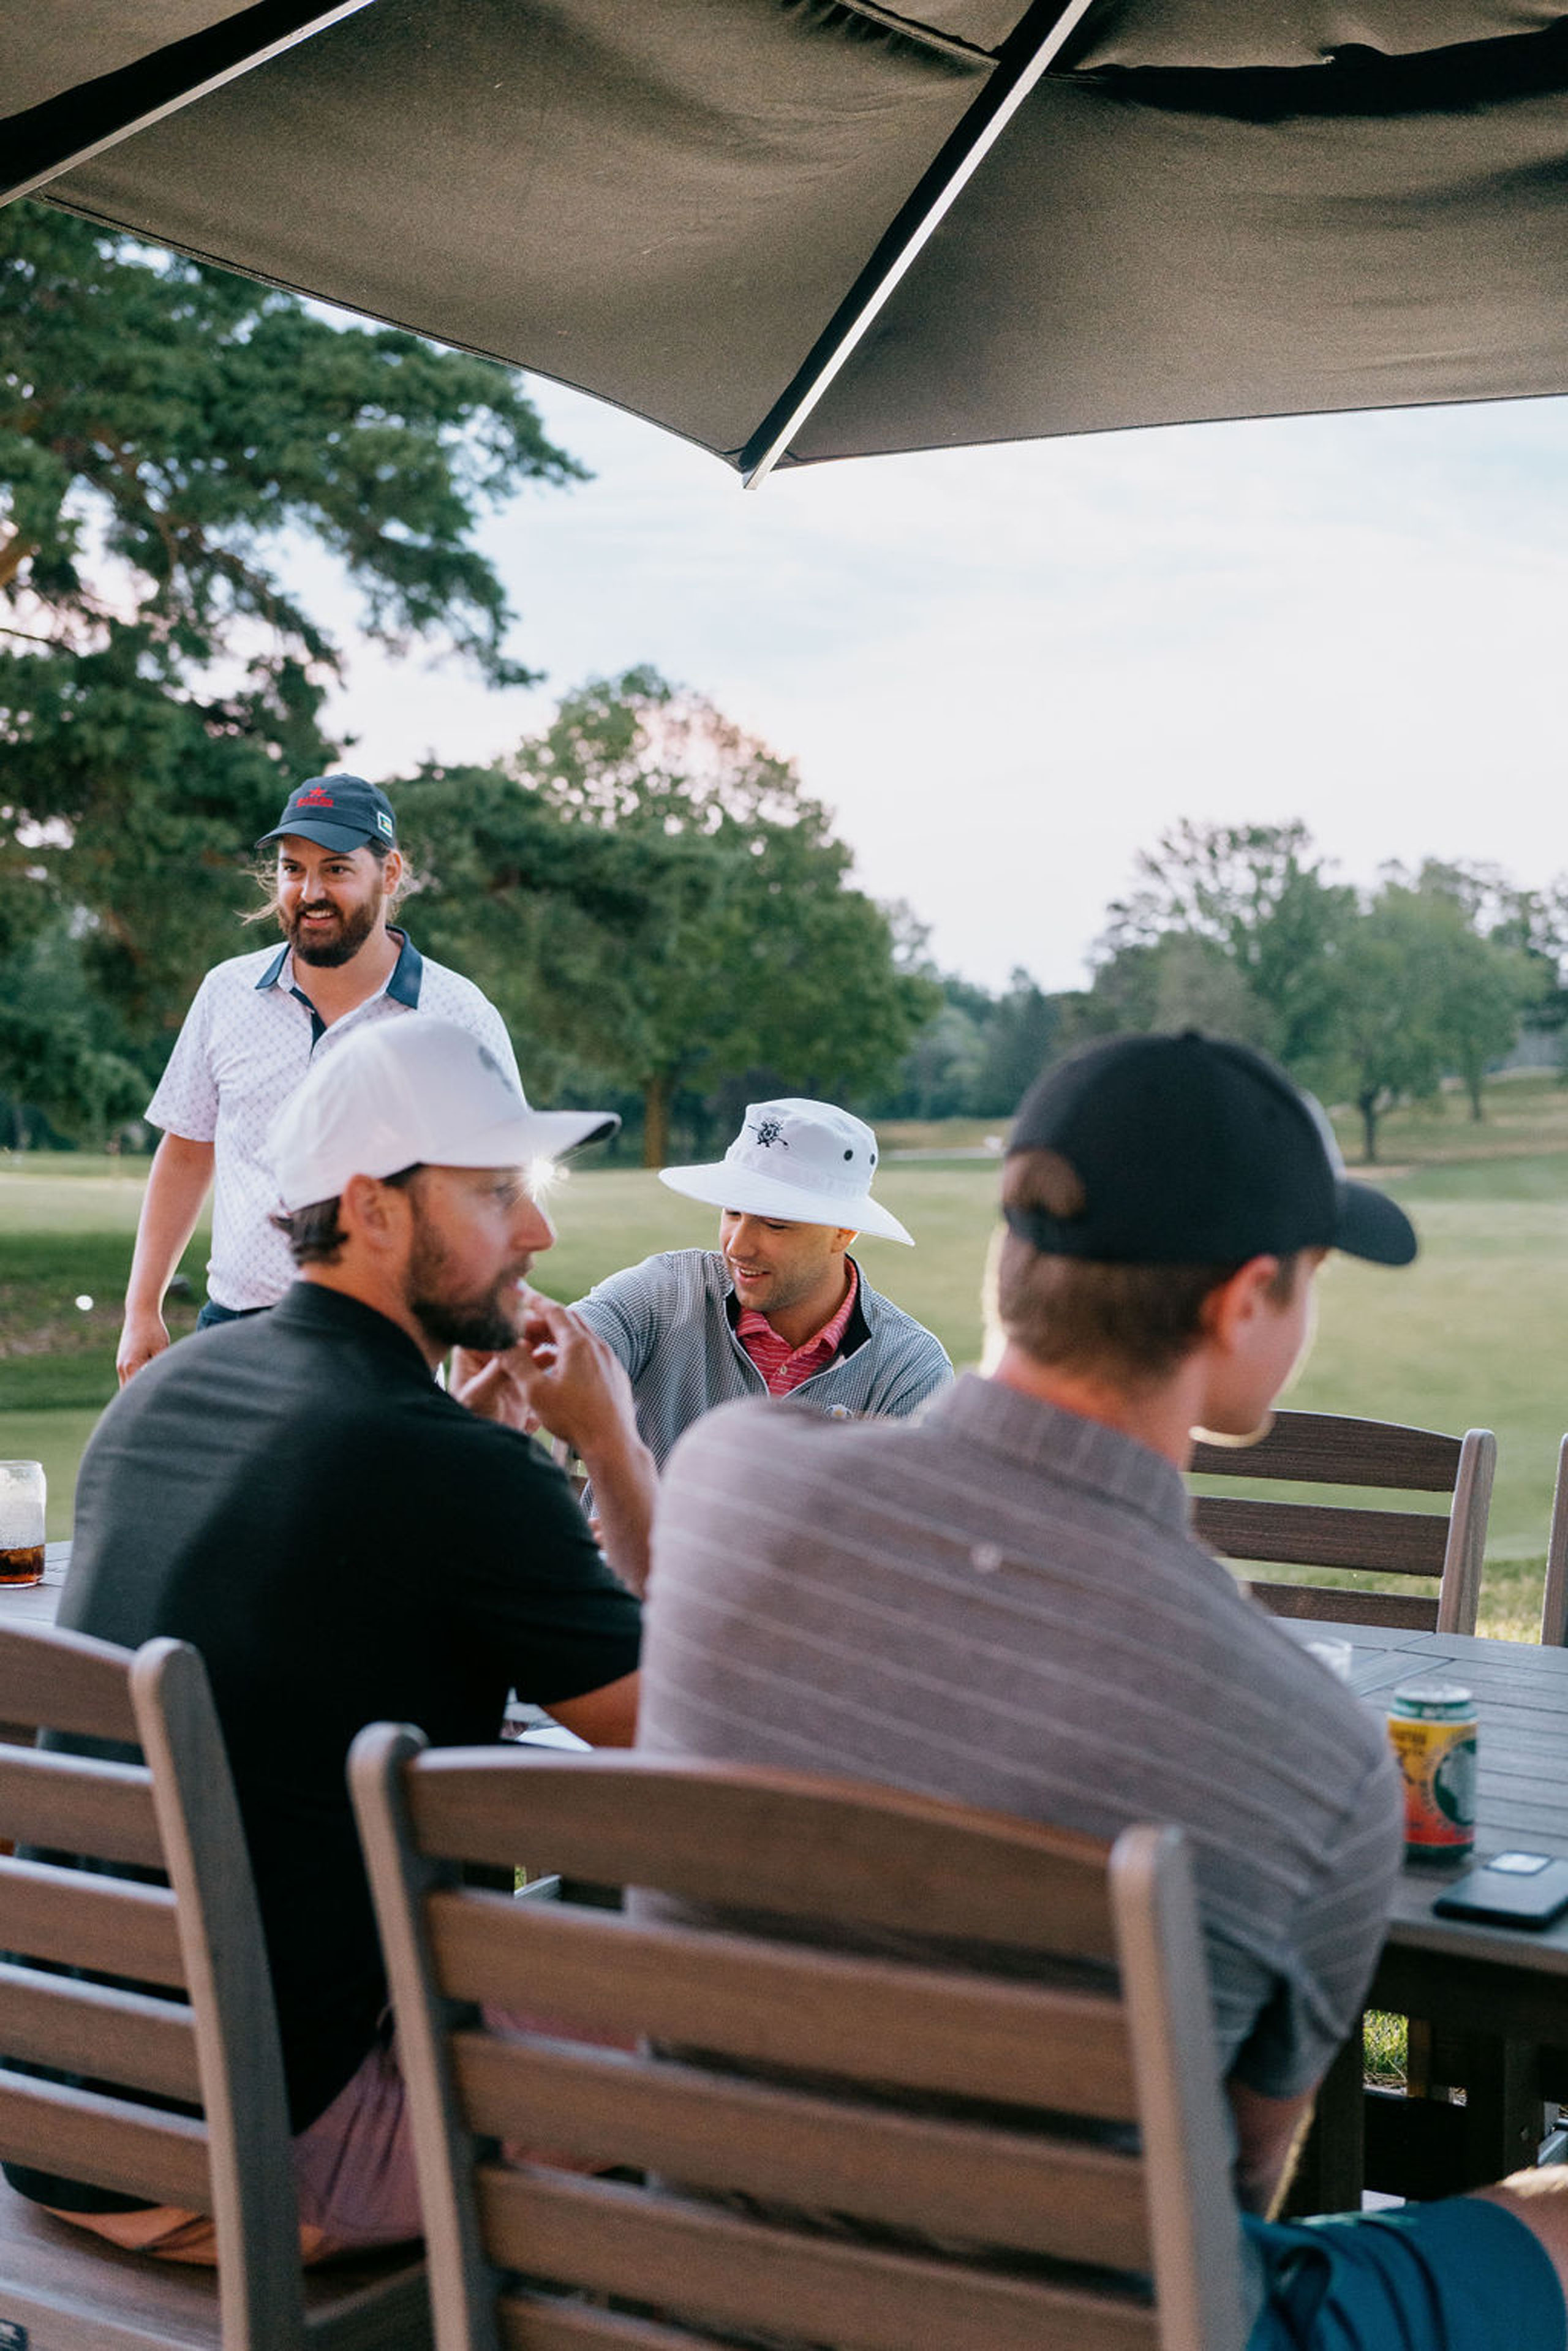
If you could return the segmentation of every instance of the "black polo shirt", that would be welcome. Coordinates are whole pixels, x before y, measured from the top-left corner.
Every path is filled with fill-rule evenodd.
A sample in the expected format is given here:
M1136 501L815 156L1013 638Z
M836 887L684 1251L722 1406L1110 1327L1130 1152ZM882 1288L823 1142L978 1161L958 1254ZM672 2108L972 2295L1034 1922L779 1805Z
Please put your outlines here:
M372 2047L387 1988L344 1775L348 1747L364 1724L382 1718L418 1725L436 1746L496 1739L509 1689L545 1707L606 1686L637 1667L640 1605L604 1564L565 1478L527 1437L476 1417L437 1386L415 1343L388 1319L342 1294L301 1280L271 1312L195 1333L154 1360L111 1403L88 1447L78 1479L72 1560L58 1623L130 1646L160 1634L188 1639L204 1657L234 1771L271 1960L295 2131L329 2105Z

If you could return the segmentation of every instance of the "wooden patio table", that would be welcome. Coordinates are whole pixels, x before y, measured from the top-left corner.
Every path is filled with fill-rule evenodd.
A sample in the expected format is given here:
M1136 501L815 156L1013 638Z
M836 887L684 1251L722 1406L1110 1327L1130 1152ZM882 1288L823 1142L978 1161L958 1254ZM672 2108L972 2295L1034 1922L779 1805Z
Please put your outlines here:
M1298 2210L1354 2209L1364 2184L1428 2196L1484 2183L1535 2160L1541 2139L1541 2049L1568 2049L1568 1913L1542 1931L1437 1917L1431 1904L1457 1871L1407 1865L1398 1881L1386 1942L1368 1995L1367 2007L1424 2020L1440 2034L1464 2035L1469 2045L1464 2105L1361 2093L1362 2053L1355 2035L1324 2083L1316 2139L1291 2204ZM1353 1645L1352 1688L1374 1705L1385 1705L1396 1684L1418 1677L1451 1677L1473 1690L1479 1714L1477 1858L1514 1848L1568 1857L1568 1650L1478 1637L1342 1624L1304 1623L1286 1627L1300 1637L1338 1636Z

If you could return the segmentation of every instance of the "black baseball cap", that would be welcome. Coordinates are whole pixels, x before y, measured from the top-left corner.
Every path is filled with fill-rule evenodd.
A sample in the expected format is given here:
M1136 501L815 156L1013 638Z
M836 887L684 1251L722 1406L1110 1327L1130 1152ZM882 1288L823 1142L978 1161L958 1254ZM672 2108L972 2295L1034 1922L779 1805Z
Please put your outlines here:
M1320 1104L1265 1055L1246 1045L1192 1032L1120 1038L1087 1046L1044 1072L1023 1100L1009 1141L1009 1154L1043 1148L1061 1155L1080 1179L1084 1197L1081 1213L1059 1218L1036 1208L1008 1207L1004 1212L1009 1229L1042 1253L1132 1264L1231 1264L1260 1255L1332 1247L1382 1264L1406 1265L1417 1254L1417 1236L1404 1211L1386 1196L1345 1176L1334 1137Z
M384 793L363 779L348 774L330 774L308 779L291 793L277 824L255 843L258 849L286 835L302 836L329 849L349 852L374 840L392 848L396 843L395 816Z

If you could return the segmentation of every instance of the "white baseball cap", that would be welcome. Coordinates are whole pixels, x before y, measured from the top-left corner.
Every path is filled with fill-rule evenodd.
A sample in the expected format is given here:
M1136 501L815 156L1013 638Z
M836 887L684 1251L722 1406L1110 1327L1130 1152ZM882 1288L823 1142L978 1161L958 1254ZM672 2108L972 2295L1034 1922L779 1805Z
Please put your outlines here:
M455 1022L414 1013L365 1026L313 1068L274 1121L268 1140L281 1204L287 1213L338 1196L355 1173L382 1178L416 1164L465 1167L524 1165L615 1133L620 1117L604 1112L543 1112L530 1108L504 1064L489 1047Z
M720 1163L662 1169L659 1180L676 1192L714 1206L777 1219L843 1228L913 1245L913 1238L898 1219L870 1197L869 1188L878 1156L875 1134L864 1123L832 1104L805 1099L787 1098L747 1106L739 1134Z

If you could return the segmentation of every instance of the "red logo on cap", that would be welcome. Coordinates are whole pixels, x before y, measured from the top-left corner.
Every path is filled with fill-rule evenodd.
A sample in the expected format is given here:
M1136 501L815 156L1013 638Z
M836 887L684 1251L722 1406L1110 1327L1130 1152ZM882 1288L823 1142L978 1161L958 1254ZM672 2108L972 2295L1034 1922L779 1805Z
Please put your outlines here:
M335 803L331 795L318 787L309 790L299 792L294 803L297 809L312 806L334 807Z

